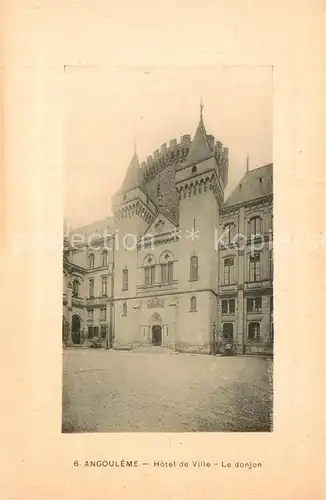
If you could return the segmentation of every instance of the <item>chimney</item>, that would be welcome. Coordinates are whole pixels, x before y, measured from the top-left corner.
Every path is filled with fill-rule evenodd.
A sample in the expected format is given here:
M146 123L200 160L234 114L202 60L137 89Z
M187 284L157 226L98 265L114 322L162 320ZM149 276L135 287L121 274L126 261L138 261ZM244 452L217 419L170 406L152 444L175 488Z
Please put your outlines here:
M154 151L154 157L155 159L158 158L159 154L159 150L158 149Z
M177 139L171 139L170 142L170 147L174 147L177 146Z
M166 150L166 146L167 148L166 143L165 143L163 144L162 144L161 148L161 152L167 151Z
M148 156L147 161L149 163L151 163L153 158L151 157L153 156Z
M141 168L146 168L146 162L142 162L141 164Z

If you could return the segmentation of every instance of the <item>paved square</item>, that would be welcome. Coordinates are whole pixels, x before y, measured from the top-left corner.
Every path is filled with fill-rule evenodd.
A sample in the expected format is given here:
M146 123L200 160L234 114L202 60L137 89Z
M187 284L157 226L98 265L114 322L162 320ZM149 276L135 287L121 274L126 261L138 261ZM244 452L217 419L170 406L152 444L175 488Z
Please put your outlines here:
M167 432L270 431L272 419L272 360L253 357L217 357L205 355L177 354L155 354L144 352L107 351L100 349L84 349L72 348L63 351L63 407L62 432Z

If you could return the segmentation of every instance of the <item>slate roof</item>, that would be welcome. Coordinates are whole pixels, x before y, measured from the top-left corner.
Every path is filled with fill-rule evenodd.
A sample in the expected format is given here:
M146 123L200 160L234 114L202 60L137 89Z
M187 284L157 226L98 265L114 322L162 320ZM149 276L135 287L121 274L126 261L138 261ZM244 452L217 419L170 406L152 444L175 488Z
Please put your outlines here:
M69 234L69 238L76 234L82 235L86 235L97 234L102 235L102 232L106 229L108 229L108 233L113 232L114 228L114 220L113 216L111 216L104 219L99 220L87 225L77 228L73 229Z
M128 168L123 182L121 187L121 191L126 191L134 188L138 186L139 186L140 180L140 165L138 157L136 152L135 152L130 163Z
M225 202L224 205L225 208L235 205L243 203L272 194L273 192L273 164L271 163L247 172Z
M202 116L201 116L194 138L191 143L190 147L189 152L185 161L179 168L183 168L185 164L189 165L194 164L207 158L214 156L214 153L210 149L208 144L207 135Z

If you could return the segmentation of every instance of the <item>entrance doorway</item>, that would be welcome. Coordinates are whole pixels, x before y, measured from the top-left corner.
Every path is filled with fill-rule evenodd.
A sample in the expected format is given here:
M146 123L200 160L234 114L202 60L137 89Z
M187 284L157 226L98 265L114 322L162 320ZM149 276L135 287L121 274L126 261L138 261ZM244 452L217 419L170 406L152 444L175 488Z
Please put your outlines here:
M80 317L77 315L73 315L72 318L72 342L75 344L80 344L80 338L81 322Z
M154 325L152 328L152 344L157 346L161 346L162 344L162 327L159 325Z

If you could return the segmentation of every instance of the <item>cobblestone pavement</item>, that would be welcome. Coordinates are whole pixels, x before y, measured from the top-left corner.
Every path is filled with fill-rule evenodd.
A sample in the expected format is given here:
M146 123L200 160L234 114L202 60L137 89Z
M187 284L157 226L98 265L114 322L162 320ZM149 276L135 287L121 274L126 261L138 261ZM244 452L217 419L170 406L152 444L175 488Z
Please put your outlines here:
M63 432L129 432L140 431L144 432L257 431L270 431L272 418L272 360L252 357L217 357L205 355L177 354L159 354L71 348L63 351L63 407L62 428Z

